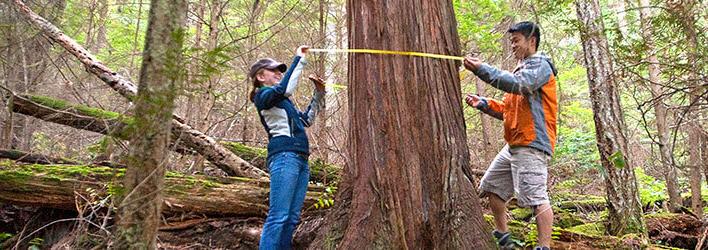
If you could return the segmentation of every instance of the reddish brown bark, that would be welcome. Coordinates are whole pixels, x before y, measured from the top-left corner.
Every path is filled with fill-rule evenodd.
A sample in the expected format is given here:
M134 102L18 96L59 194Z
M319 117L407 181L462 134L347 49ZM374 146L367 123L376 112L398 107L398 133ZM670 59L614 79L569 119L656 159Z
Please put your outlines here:
M469 175L469 160L459 81L459 62L447 60L410 57L354 54L349 58L349 112L350 116L349 153L351 161L346 168L335 207L325 223L325 228L316 240L314 248L365 249L493 249L487 225L483 220L478 197ZM364 48L426 52L456 55L460 53L453 9L450 1L434 0L392 0L364 1L350 0L348 4L349 36L349 48Z

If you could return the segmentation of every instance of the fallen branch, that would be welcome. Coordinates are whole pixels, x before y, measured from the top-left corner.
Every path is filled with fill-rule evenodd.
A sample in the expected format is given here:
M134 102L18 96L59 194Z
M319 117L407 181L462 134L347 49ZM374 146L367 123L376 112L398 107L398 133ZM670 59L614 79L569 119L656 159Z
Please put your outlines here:
M62 158L58 158L44 155L25 152L17 150L4 149L0 149L0 158L12 159L21 162L29 163L46 164L79 164L75 161Z

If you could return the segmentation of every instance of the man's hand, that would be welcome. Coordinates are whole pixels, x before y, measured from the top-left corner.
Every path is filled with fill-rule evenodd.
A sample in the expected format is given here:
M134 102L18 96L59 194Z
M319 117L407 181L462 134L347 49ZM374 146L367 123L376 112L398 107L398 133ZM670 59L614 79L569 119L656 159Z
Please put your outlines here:
M469 105L476 108L479 108L480 104L481 106L483 102L479 96L472 94L467 94L466 99L465 97L465 102Z
M304 45L299 47L298 47L296 51L296 55L302 57L304 57L309 51L309 46Z
M470 56L466 56L463 63L464 63L465 68L473 72L478 70L482 63L482 62L479 58Z
M314 84L317 91L320 92L324 92L325 90L325 83L323 79L318 76L314 74L310 74L308 77L313 83Z

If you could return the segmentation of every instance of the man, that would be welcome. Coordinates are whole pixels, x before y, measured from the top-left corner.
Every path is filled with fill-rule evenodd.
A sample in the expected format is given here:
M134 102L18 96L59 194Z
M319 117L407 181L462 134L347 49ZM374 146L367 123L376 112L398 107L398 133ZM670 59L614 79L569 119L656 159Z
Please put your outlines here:
M470 94L466 98L466 103L495 118L503 120L504 128L504 137L507 143L490 165L480 183L480 197L488 196L495 223L495 230L493 234L502 248L511 248L513 244L507 225L506 202L515 194L520 206L533 208L538 231L538 245L535 249L550 249L553 216L546 185L548 173L547 168L554 149L556 137L557 103L555 74L557 73L549 58L537 51L540 41L540 29L535 23L526 21L515 24L509 30L513 53L519 63L513 72L503 71L483 63L480 59L468 56L464 61L464 66L485 82L505 92L503 100L499 101Z

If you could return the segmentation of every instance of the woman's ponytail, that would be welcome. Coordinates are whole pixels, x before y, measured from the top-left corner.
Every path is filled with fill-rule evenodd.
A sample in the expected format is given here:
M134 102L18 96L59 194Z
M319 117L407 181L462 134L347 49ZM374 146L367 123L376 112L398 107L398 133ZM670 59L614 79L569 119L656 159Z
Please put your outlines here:
M259 88L263 86L262 85L254 75L253 82L253 87L249 95L249 100L252 102L254 102L255 96Z

